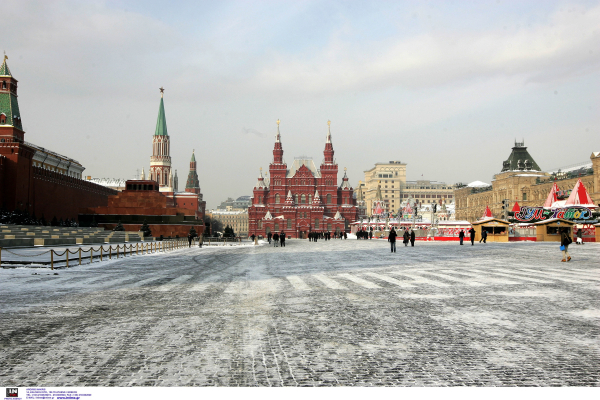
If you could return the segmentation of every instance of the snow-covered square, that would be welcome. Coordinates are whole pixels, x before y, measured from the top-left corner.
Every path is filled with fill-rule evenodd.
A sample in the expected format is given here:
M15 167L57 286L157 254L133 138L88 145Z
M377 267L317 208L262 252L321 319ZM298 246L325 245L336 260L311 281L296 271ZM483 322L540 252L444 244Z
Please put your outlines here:
M5 385L26 386L461 386L598 386L600 382L600 267L598 263L600 244L571 245L572 262L562 263L558 244L515 242L459 245L455 242L435 243L417 242L414 248L399 244L395 254L384 240L345 240L323 241L289 240L285 247L260 246L195 248L101 262L52 271L46 268L0 269L0 356L3 361L0 378Z

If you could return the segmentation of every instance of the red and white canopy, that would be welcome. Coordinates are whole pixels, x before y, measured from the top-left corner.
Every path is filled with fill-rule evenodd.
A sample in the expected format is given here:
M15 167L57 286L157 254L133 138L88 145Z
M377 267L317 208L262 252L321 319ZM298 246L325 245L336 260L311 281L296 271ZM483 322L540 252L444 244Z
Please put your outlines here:
M511 211L516 213L520 211L520 207L517 201L515 201L515 203Z
M486 206L486 209L484 214L481 219L488 218L493 218L492 212L491 211L489 207L490 206Z
M558 201L557 194L559 190L559 189L557 185L555 181L553 185L553 186L542 208L551 209L554 202Z
M565 207L574 206L579 206L591 208L595 208L597 207L593 202L580 178L578 180L568 199L567 199L565 203Z

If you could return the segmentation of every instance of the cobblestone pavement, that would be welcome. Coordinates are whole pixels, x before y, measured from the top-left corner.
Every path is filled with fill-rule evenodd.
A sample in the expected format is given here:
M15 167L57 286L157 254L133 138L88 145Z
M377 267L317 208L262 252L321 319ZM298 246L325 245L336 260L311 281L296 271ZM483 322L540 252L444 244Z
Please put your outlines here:
M367 386L449 386L460 385L493 386L547 386L562 385L600 386L600 244L571 245L572 262L562 263L557 243L492 243L461 247L454 243L418 243L414 248L398 246L398 252L391 255L386 242L346 240L312 242L289 240L286 248L259 247L194 249L122 259L56 271L25 268L0 270L0 382L5 386Z

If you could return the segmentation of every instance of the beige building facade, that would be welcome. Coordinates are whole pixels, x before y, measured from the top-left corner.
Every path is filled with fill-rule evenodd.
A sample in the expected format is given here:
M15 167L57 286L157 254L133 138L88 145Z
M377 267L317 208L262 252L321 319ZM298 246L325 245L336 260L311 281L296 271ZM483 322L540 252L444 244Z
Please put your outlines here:
M517 200L520 206L539 207L543 205L555 182L561 190L566 191L573 189L578 179L582 181L595 204L600 205L600 152L591 153L591 163L572 171L564 172L557 171L552 173L534 170L519 169L519 164L514 171L514 166L506 168L506 163L513 159L522 160L521 167L525 167L525 160L528 156L520 156L512 157L516 150L521 151L525 148L522 143L517 143L513 149L513 154L503 165L503 171L494 176L491 186L482 188L476 188L465 186L456 188L454 192L456 205L456 219L473 222L482 217L488 205L494 217L503 218L503 200L507 200L506 208L510 211Z
M236 236L247 237L249 233L248 222L248 213L247 209L245 210L234 211L220 210L212 210L206 213L207 216L218 221L222 223L224 229L227 225L228 226L232 227Z
M373 204L377 196L377 189L379 188L381 192L381 196L387 212L396 212L400 209L402 202L411 198L415 199L419 204L440 204L443 202L452 203L454 195L454 189L452 185L441 182L426 180L406 181L406 169L407 165L399 161L390 161L387 163L376 163L374 167L364 172L365 174L365 181L359 181L357 195L357 200L364 201L367 216L372 216L373 208Z

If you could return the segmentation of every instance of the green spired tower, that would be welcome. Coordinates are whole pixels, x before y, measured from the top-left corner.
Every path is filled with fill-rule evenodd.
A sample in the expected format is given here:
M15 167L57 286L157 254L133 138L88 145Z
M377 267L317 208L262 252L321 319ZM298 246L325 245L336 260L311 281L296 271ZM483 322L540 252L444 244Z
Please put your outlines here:
M24 135L18 103L17 97L17 85L18 81L14 79L7 64L8 57L4 55L3 63L0 67L0 142L18 142L22 143L24 140Z
M153 138L153 154L150 161L150 172L149 170L150 179L158 183L161 192L174 192L171 167L170 146L170 138L168 134L163 100L164 88L160 87L161 96L156 128Z

